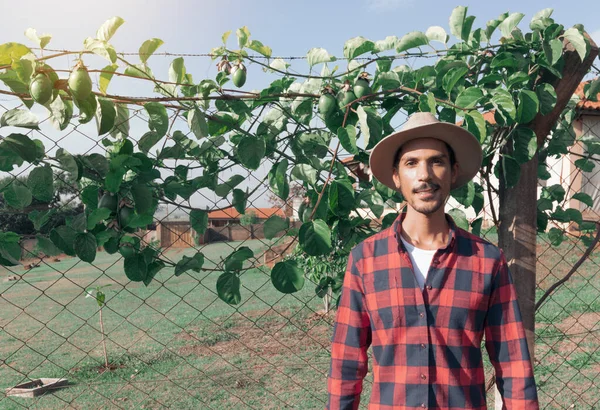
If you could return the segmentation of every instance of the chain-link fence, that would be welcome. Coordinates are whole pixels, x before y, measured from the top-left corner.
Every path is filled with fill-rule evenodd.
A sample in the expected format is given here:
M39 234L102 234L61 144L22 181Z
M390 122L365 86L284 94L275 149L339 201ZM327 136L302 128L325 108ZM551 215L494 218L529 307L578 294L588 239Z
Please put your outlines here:
M3 204L3 223L21 229L22 266L0 268L0 383L6 394L0 397L1 408L202 408L213 409L246 408L324 408L327 398L326 387L335 298L319 291L317 269L343 269L345 260L306 260L306 283L301 291L283 295L272 286L270 272L273 264L295 251L298 211L303 199L301 190L294 191L286 202L273 197L266 175L274 162L266 158L255 173L234 165L220 176L219 184L227 184L235 174L244 176L239 187L251 192L244 215L234 210L228 196L218 197L212 192L198 190L186 201L168 201L160 204L152 224L136 234L143 245L158 247L162 258L174 262L202 251L205 259L203 269L176 275L173 268L163 268L149 285L129 281L123 272L123 255L99 250L92 264L63 254L46 256L36 240L32 218L12 212ZM600 252L593 252L564 283L553 292L537 310L535 368L541 403L544 408L594 408L598 406L600 359ZM587 249L574 228L560 225L568 234L558 246L546 233L538 236L537 299L571 270ZM584 173L573 164L583 153L576 144L571 153L553 161L548 179L540 180L540 191L554 184L564 187L566 203L575 192L586 191L596 200L589 206L574 202L587 221L600 219L600 166ZM62 146L80 154L105 153L107 149L88 125L72 123L58 137L42 123L41 130L30 130L28 136L42 141L50 155ZM224 257L243 246L253 250L241 276L241 302L233 306L222 301L217 294L216 283ZM59 194L56 216L43 226L46 231L83 211L78 192L85 187L56 174L56 189ZM267 240L263 222L274 214L289 218L292 222L286 233ZM600 130L592 111L584 111L579 120L580 136L599 138ZM144 110L129 111L130 139L139 143L138 130L147 129L148 119ZM193 207L209 210L208 230L200 235L191 228L189 213ZM497 239L488 204L477 217L484 217L481 235L495 244ZM368 178L368 169L348 156L345 168L360 178ZM165 159L162 181L179 171L180 162ZM191 160L186 178L201 177L202 165ZM15 182L30 172L31 167L2 175ZM399 206L389 203L383 215L396 212ZM369 394L372 375L368 374L363 395ZM174 110L170 134L179 127ZM376 230L382 219L373 217ZM493 403L493 392L489 391L488 404ZM485 361L487 375L492 365Z

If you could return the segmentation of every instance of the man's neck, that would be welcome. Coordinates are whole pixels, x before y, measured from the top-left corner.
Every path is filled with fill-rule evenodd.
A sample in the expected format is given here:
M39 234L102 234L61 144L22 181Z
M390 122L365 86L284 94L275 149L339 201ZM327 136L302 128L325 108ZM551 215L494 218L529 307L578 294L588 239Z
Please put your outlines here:
M408 206L406 216L402 222L402 235L405 240L417 248L429 250L442 248L446 245L449 235L449 225L444 213L444 209L442 208L433 214L427 215L420 213Z

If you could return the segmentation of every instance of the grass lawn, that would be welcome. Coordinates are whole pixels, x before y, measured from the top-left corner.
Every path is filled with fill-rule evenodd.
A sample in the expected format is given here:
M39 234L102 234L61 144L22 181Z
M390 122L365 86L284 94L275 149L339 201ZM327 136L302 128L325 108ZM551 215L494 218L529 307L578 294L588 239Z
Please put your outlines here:
M323 408L326 400L326 380L333 313L323 314L321 300L316 297L313 284L307 282L303 290L293 295L284 295L276 291L270 282L268 268L254 268L242 274L242 303L231 307L217 298L215 287L218 272L189 272L175 278L172 269L163 269L149 287L129 282L123 273L122 258L100 252L92 265L70 258L28 270L18 267L14 271L0 270L0 280L12 274L22 275L17 281L0 281L0 388L6 388L37 377L67 377L72 386L35 399L26 399L0 396L0 409L18 409L29 407L44 409L71 408L92 409L97 408L264 409L296 408L305 409ZM598 407L600 360L600 251L596 253L537 313L536 374L542 408L566 408L575 402L577 410ZM542 243L538 249L538 298L553 283L567 272L583 251L566 242L554 250ZM102 371L103 357L98 318L98 308L94 300L84 297L86 288L111 283L107 291L107 303L103 313L111 371ZM205 267L212 268L236 246L249 246L258 255L269 243L255 240L242 243L217 243L201 249L207 259ZM166 252L165 256L174 261L194 253L193 248ZM367 377L362 408L366 408L372 374ZM491 367L484 353L486 375Z

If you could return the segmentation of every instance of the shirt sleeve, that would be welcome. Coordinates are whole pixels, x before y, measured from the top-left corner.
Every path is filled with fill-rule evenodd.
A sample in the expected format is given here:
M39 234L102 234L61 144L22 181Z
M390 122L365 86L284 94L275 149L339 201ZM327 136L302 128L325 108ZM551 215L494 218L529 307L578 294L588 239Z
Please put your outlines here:
M535 410L539 409L537 390L524 327L513 281L512 276L508 268L504 254L501 252L501 258L495 273L492 278L492 284L489 308L485 323L485 346L495 370L497 387L504 403L502 408L507 410L520 409Z
M335 320L332 342L332 354L328 382L328 400L327 409L333 410L344 409L358 409L363 385L363 380L367 372L368 366L367 350L371 342L371 330L370 321L366 306L362 278L356 266L356 262L351 252L349 258L341 292L340 300Z

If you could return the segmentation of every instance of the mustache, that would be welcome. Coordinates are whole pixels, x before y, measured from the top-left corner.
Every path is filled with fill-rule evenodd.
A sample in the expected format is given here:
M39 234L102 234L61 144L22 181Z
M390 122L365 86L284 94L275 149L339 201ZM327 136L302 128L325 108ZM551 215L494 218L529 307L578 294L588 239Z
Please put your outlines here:
M417 187L412 191L415 193L417 193L421 191L438 189L441 187L437 184L433 183L425 183Z

